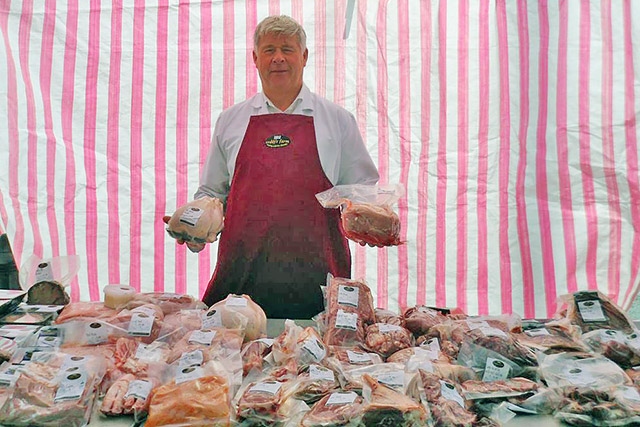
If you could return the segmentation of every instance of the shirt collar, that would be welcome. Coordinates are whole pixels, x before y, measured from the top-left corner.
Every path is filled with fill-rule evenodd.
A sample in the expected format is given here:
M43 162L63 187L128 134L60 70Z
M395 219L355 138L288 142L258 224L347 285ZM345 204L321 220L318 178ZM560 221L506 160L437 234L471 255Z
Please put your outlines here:
M294 101L285 113L290 113L301 112L301 113L314 111L310 89L304 84L303 84L302 88ZM265 95L262 91L254 100L254 108L263 109L270 113L279 112L277 109Z

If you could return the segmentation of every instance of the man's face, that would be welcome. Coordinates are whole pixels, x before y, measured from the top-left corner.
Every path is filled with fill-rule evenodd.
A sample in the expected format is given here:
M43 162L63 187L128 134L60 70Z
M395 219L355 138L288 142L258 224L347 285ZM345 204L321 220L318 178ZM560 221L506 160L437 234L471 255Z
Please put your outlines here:
M260 76L265 93L286 92L293 92L297 93L302 85L303 70L306 64L308 56L308 50L301 50L297 37L266 34L261 39L256 51L253 52L253 59Z

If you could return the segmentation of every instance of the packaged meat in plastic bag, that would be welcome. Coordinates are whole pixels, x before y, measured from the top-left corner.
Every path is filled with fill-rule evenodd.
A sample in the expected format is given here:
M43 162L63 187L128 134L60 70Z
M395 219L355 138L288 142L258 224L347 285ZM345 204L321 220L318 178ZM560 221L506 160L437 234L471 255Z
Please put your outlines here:
M608 297L599 291L581 291L574 293L561 296L557 311L554 317L559 318L565 317L569 319L571 323L578 325L584 333L598 329L608 329L619 330L625 333L633 333L635 329L633 322L623 310Z
M390 324L380 323L375 323L368 326L365 331L365 336L364 347L368 350L379 354L385 358L400 350L412 347L414 343L414 339L412 333L407 329L403 327Z
M417 336L423 335L427 333L431 327L446 321L447 317L437 310L423 305L416 305L416 306L405 309L402 314L405 327Z
M171 237L188 242L199 243L211 243L217 241L217 236L224 227L224 207L221 200L214 197L205 196L187 203L179 208L168 218L163 218L167 224L167 232Z
M363 343L366 335L365 330L365 324L357 309L346 307L341 307L324 313L322 318L323 326L323 340L327 345L334 346L349 346L358 345Z
M372 294L370 288L364 279L353 279L337 277L328 272L326 284L322 289L325 301L325 311L330 312L334 311L342 307L346 307L350 309L354 309L358 312L360 317L365 324L370 324L375 322L375 313Z
M513 335L519 343L536 351L544 352L548 354L562 352L588 352L589 348L580 339L582 332L578 326L570 323L568 319L565 318L546 322L530 320L523 324L523 332Z
M89 423L92 413L93 405L97 395L97 390L105 371L104 362L101 358L90 356L74 356L65 354L41 352L20 369L20 375L15 382L13 393L7 400L0 414L0 424L40 426L83 426Z
M628 334L621 331L610 329L598 329L586 333L582 335L582 340L594 351L603 355L625 369L640 365L640 334L636 332Z
M245 342L257 339L262 337L266 337L267 327L267 322L266 315L261 306L253 301L249 295L243 294L241 295L229 294L226 298L212 305L207 311L203 320L204 326L223 326L230 329L242 329L244 332Z
M247 376L252 371L262 371L264 364L265 357L266 357L270 354L274 340L271 338L259 338L259 339L247 342L243 346L241 352L243 367L243 376Z
M350 390L359 391L363 389L364 383L363 377L367 375L371 376L377 381L399 392L404 393L408 384L415 373L406 371L405 366L399 363L383 363L373 365L358 367L343 372L344 380L341 376L340 380L345 382L341 384L343 389Z
M614 387L595 389L588 387L565 387L561 389L561 397L558 401L558 405L554 412L554 418L562 422L573 425L585 425L602 427L617 426L636 426L640 424L640 394L636 388L624 386L614 386Z
M207 308L206 304L192 296L188 295L164 292L144 292L140 293L136 293L131 300L127 302L123 308L131 310L141 305L148 304L152 304L160 308L165 316L183 310L202 310Z
M310 411L305 414L301 422L301 427L355 427L360 426L360 419L362 415L364 401L362 397L352 391L335 391L325 396L313 405Z
M164 426L230 426L231 412L231 394L227 376L215 363L202 366L185 366L169 382L154 389L151 394L148 416L145 422L145 427Z
M134 415L134 419L139 421L147 415L150 404L150 396L154 389L161 385L161 381L157 377L138 376L131 374L125 374L116 380L109 388L104 395L100 408L100 412L104 415L109 416Z
M550 387L577 386L598 388L628 384L630 380L623 370L616 363L601 355L588 353L560 353L548 355L539 354L539 370L542 380Z
M361 421L363 425L388 425L414 427L423 426L427 425L428 413L424 406L404 394L382 384L370 375L366 374L363 377L364 386L363 391L363 397L365 401Z
M336 391L340 388L340 383L335 372L333 370L315 363L312 363L299 369L298 374L295 380L299 383L295 397L297 399L305 401L308 404L312 404L331 392Z
M27 303L41 305L67 305L71 300L66 289L79 270L80 266L80 258L75 255L62 256L45 259L44 260L32 254L21 267L19 275L22 289L27 290Z
M400 239L401 225L399 217L391 207L404 195L404 188L401 184L381 186L377 185L353 184L335 186L323 192L316 194L316 198L324 208L339 208L341 213L341 230L345 237L360 244L381 247L399 245L405 243Z

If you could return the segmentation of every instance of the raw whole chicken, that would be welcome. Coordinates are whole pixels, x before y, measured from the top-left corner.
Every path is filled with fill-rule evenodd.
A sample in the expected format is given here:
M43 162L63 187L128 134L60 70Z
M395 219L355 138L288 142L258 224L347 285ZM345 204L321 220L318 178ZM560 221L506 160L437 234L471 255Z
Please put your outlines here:
M221 199L205 196L204 197L194 200L178 208L170 218L164 218L168 226L167 231L171 237L187 242L200 243L211 243L216 241L218 233L222 230L224 223L224 208Z
M398 216L388 205L379 205L364 203L353 203L346 199L341 208L341 223L344 235L349 239L361 244L367 244L380 247L387 246L395 246L403 243L400 239L401 224Z

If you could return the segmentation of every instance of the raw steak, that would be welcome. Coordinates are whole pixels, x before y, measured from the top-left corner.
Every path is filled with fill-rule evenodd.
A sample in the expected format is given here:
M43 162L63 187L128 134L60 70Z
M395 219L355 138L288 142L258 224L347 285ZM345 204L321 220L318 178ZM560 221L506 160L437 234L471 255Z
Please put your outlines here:
M347 200L341 207L341 223L344 235L349 239L361 244L369 244L375 246L392 246L399 245L403 243L400 239L401 224L398 216L388 205L379 205L363 203L354 203Z

